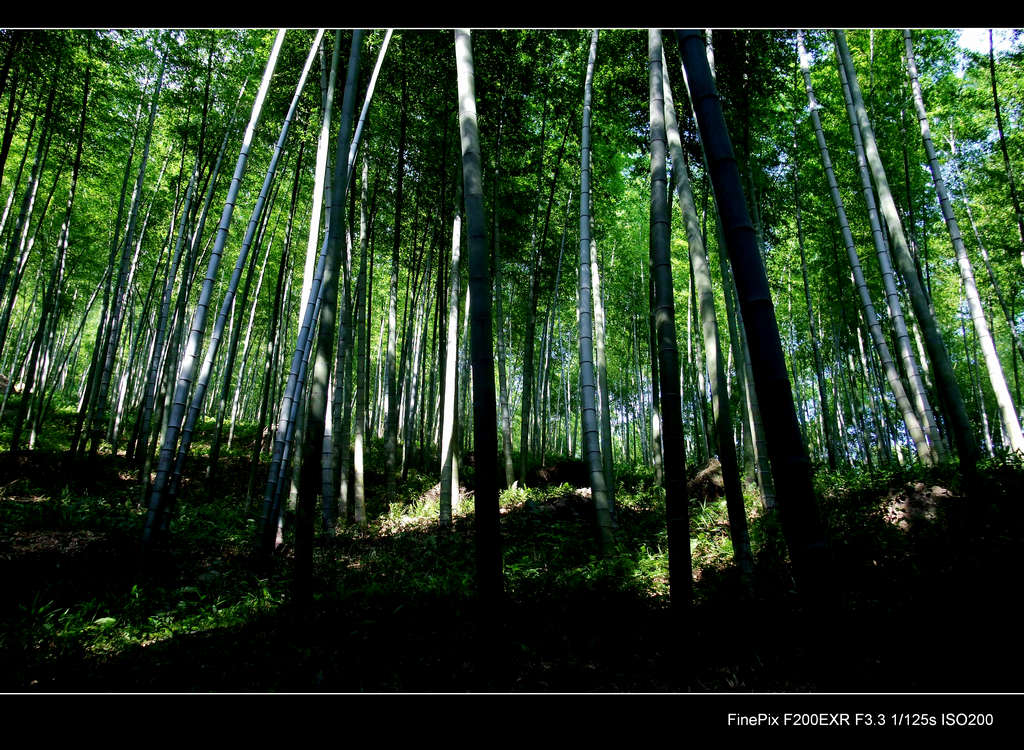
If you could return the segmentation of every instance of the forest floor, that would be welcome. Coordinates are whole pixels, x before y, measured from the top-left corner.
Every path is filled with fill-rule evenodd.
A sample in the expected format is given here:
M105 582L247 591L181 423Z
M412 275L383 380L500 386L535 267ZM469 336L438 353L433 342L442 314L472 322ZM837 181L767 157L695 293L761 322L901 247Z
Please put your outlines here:
M1024 465L1008 458L985 462L977 490L965 498L955 467L818 472L816 481L831 548L831 605L807 608L794 589L775 526L748 496L757 571L746 585L733 571L727 518L714 466L691 481L691 547L694 575L694 604L679 615L668 609L664 503L648 471L622 471L617 480L618 551L598 555L592 506L574 461L550 462L528 487L503 492L501 518L507 597L496 612L482 610L475 599L472 494L466 487L451 532L437 529L437 477L412 470L390 509L382 504L383 477L371 471L368 478L369 527L342 526L332 539L320 538L316 549L314 607L302 613L290 606L291 546L284 546L269 566L253 558L257 502L246 510L247 448L242 438L208 479L201 446L192 461L166 549L141 566L139 539L144 518L135 470L119 455L71 462L64 451L45 445L32 452L0 453L0 692L448 692L1016 692L1023 664L1014 588L1022 573Z

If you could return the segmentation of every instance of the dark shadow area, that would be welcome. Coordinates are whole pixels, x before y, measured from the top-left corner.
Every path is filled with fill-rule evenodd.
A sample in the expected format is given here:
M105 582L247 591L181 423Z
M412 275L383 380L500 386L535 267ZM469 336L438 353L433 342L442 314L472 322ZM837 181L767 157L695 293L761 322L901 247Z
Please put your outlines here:
M788 574L775 520L752 508L751 532L759 564L748 588L726 559L695 556L695 603L678 617L666 606L664 506L646 475L622 471L617 515L619 551L599 558L589 491L567 482L524 491L503 504L501 517L507 596L495 612L482 611L474 596L473 513L462 513L445 533L428 517L398 514L365 532L348 526L316 549L314 609L301 615L288 607L291 548L280 549L270 570L253 564L253 522L240 512L247 467L241 461L219 475L235 478L235 492L192 478L166 548L141 569L138 542L142 519L132 474L107 457L83 482L52 479L61 457L0 454L5 489L0 501L1 689L11 691L384 691L672 692L677 691L998 692L1015 690L1024 659L1014 636L1016 606L1010 585L1021 576L1024 474L1015 462L993 462L984 469L985 496L970 502L960 496L956 470L905 470L876 475L819 475L822 513L830 533L836 608L806 609ZM728 525L708 510L717 500L713 471L693 474L691 520L697 545L727 540ZM431 499L430 478L412 474L410 496ZM378 485L370 484L369 508L382 514Z

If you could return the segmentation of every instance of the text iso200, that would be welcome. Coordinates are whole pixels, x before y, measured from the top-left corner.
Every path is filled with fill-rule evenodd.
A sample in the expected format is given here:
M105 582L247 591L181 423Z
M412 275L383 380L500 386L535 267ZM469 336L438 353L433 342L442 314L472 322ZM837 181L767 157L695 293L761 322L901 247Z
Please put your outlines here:
M994 718L992 714L972 713L945 713L941 715L941 722L943 726L993 726L994 722Z

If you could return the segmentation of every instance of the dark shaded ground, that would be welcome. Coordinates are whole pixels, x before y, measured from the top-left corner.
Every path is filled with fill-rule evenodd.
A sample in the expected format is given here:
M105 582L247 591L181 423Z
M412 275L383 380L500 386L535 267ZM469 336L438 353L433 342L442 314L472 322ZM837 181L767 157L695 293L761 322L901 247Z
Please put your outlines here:
M122 601L131 587L168 592L189 585L210 596L265 575L281 586L289 571L286 549L271 573L254 568L245 545L217 536L214 517L174 536L170 547L140 573L137 514L128 513L134 478L106 459L86 474L57 456L0 454L0 567L1 691L483 691L590 692L679 691L1018 692L1024 654L1020 644L1015 585L1020 580L1024 475L1016 464L988 466L982 494L970 501L957 495L956 476L895 474L867 485L824 488L822 507L832 535L836 608L807 609L796 596L783 566L763 558L751 593L747 595L728 569L706 568L695 572L697 601L689 611L673 614L661 598L623 583L636 574L627 558L603 577L566 577L556 567L592 550L590 505L572 492L515 506L501 516L512 593L496 612L483 612L463 584L471 583L472 517L462 517L447 537L419 524L385 537L345 536L318 553L318 597L313 613L300 614L283 607L255 610L248 621L99 653L85 649L81 641L40 638L41 624L26 623L26 612L43 600L58 608L84 601ZM629 540L650 539L659 522L657 507L620 508L621 533ZM429 579L431 565L446 583L426 591L415 582ZM524 577L515 572L526 560L552 560ZM74 501L56 501L69 477ZM753 520L754 534L766 534L762 519ZM227 494L209 504L238 503Z

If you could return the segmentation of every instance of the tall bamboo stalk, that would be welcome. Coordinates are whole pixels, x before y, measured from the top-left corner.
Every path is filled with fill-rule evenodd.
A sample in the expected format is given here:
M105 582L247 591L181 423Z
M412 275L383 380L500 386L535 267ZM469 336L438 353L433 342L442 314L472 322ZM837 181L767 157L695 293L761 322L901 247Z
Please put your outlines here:
M473 415L477 486L474 497L477 547L478 589L484 601L494 602L501 597L503 590L502 555L500 540L497 481L497 417L493 352L492 348L491 277L485 231L481 161L477 121L472 49L469 30L456 29L455 45L459 100L459 120L462 148L463 184L467 226L467 243L469 254L469 292L472 322Z
M996 398L1001 425L1007 436L1012 450L1024 453L1024 436L991 333L986 322L971 263L951 203L933 143L918 75L910 29L904 29L905 59L912 88L913 96L933 183L954 249L972 321L984 359L990 383Z

